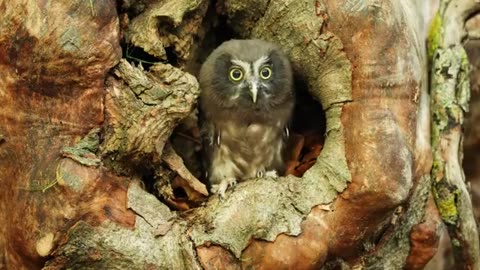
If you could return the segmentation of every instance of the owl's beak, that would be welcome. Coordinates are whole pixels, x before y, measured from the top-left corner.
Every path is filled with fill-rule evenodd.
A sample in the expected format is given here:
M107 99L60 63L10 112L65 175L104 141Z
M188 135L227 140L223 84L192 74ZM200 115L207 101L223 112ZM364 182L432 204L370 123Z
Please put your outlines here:
M250 85L249 86L252 98L253 103L256 103L257 99L258 89L256 82L250 82Z

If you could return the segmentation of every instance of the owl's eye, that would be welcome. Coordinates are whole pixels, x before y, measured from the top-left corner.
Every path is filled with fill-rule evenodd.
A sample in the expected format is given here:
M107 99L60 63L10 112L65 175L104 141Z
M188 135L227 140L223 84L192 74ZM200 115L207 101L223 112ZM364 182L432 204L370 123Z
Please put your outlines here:
M260 73L260 77L264 80L265 80L269 79L272 75L272 71L270 67L266 66L262 67L259 73Z
M243 72L240 68L236 67L234 67L230 69L230 74L229 72L230 79L234 82L239 82L243 77Z

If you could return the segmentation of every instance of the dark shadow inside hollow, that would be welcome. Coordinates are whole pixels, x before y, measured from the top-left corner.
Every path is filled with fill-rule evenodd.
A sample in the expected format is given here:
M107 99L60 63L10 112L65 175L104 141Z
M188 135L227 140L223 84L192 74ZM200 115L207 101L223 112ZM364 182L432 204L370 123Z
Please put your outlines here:
M141 64L144 69L147 70L156 63L160 62L164 62L152 55L144 51L142 48L136 47L128 43L122 42L121 45L123 58L126 58L128 61L137 65ZM168 47L166 50L168 56L169 54Z
M144 186L145 190L151 193L154 193L154 188L156 180L154 171L152 169L148 170L149 169L145 169L141 171L142 175L141 179L143 183L143 188Z
M290 126L291 134L286 152L286 161L287 169L285 173L287 175L291 174L300 177L311 167L315 164L317 158L323 148L324 142L324 137L326 130L326 123L325 114L321 105L310 95L306 81L302 78L301 74L295 74L295 80L296 104Z

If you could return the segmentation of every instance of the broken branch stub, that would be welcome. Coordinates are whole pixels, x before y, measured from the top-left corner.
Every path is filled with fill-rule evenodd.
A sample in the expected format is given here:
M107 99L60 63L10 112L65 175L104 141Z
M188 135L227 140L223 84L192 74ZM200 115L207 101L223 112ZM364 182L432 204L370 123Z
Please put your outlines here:
M199 92L198 82L193 76L170 65L159 63L152 66L148 72L139 67L133 66L125 60L121 61L114 71L115 76L108 78L105 108L107 119L104 129L104 139L101 147L104 163L118 173L126 175L144 175L152 171L158 181L163 181L162 185L167 188L167 192L158 194L168 200L172 198L171 179L165 179L157 176L164 175L165 167L161 164L166 163L170 168L186 180L182 189L192 191L187 194L189 199L197 201L208 195L205 185L192 175L185 167L181 159L167 142L177 124L191 112L198 96ZM165 145L167 151L163 154Z
M199 93L198 82L193 76L167 64L157 64L151 67L148 72L133 66L123 59L114 71L117 78L111 76L107 81L107 92L105 104L107 123L104 129L104 141L101 147L104 159L113 169L128 170L132 168L131 163L137 164L150 162L158 164L161 160L161 155L166 142L178 122L189 114L193 108Z
M167 1L159 0L154 1L149 1L143 12L132 20L126 34L128 42L137 47L141 48L146 52L162 60L173 60L168 58L167 50L171 49L180 63L184 63L191 58L190 54L196 38L201 27L203 19L208 7L209 1L201 0L171 0Z

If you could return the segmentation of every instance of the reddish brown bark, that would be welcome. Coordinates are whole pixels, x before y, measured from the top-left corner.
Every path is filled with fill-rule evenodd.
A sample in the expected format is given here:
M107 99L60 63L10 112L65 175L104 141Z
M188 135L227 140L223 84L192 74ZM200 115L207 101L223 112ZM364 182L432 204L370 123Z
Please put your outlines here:
M0 101L3 105L0 111L0 133L4 136L0 148L1 153L0 176L2 187L0 191L0 244L1 248L0 265L9 269L37 269L43 266L47 255L55 248L55 244L65 240L68 229L79 219L96 225L107 219L131 228L134 223L133 215L124 207L126 198L126 182L102 170L87 168L67 159L62 159L60 152L62 148L74 143L103 121L103 89L106 72L120 59L121 52L118 40L118 21L114 1L100 1L95 7L97 16L93 16L87 1L65 2L33 2L21 1L11 2L1 1L2 29L0 36ZM49 243L40 242L43 237L54 234ZM37 251L43 249L42 255Z
M436 253L437 251L440 239L440 231L443 227L439 214L432 196L429 196L425 211L424 222L415 226L414 227L411 232L410 238L412 245L405 269L423 269Z

